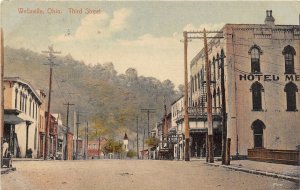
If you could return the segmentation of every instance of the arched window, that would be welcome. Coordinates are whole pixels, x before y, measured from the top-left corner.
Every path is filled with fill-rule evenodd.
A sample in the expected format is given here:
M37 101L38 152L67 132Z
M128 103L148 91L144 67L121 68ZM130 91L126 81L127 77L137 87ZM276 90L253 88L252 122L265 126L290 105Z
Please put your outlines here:
M264 90L262 85L258 82L256 82L252 84L251 89L252 93L252 97L253 111L261 111L262 109L262 94L263 90Z
M259 73L260 71L260 56L262 53L262 52L259 46L255 45L251 47L248 53L251 55L251 73Z
M296 100L296 92L298 92L298 88L297 87L294 83L290 82L287 84L286 85L284 90L286 93L287 109L287 111L297 111Z
M260 120L257 120L253 122L251 127L253 131L254 148L261 148L265 147L263 145L263 131L265 128L265 127L264 123Z
M291 46L289 45L285 47L282 53L283 53L285 60L285 74L293 74L295 73L294 68L294 55L296 54L295 49Z

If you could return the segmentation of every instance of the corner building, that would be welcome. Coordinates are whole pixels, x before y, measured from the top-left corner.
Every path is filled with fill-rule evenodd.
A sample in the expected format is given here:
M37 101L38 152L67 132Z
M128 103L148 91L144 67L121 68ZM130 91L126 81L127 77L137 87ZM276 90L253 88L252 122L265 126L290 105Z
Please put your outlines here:
M275 20L272 15L272 11L266 11L265 24L226 24L222 29L223 34L216 35L225 37L221 39L213 39L209 41L208 48L209 60L211 68L211 83L212 105L213 116L221 116L220 111L222 104L221 82L220 71L220 58L223 53L224 56L225 92L227 112L227 135L231 140L231 156L246 157L253 160L270 161L292 164L299 164L300 128L300 115L299 111L300 103L299 91L300 83L300 25L275 25ZM203 49L192 60L190 66L191 74L190 79L189 110L206 110L207 99L205 89L205 55ZM221 124L221 120L217 119L214 123L216 123L216 129Z

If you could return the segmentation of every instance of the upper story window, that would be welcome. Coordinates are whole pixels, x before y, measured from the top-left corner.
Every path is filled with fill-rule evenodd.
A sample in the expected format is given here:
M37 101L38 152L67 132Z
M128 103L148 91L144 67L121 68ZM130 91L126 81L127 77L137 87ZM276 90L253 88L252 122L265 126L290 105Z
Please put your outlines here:
M251 47L248 53L251 55L251 73L257 73L261 72L260 67L260 56L262 53L262 52L259 46L255 45Z
M31 113L32 102L32 99L29 99L29 115L31 116L32 111Z
M191 83L191 89L193 93L194 91L194 80L192 76Z
M296 92L298 92L298 88L297 87L293 82L288 82L290 83L286 84L284 91L286 92L287 109L287 111L297 111L296 100Z
M23 97L22 99L23 95L21 91L20 94L20 107L19 107L21 111L22 109L22 103Z
M217 53L217 57L216 61L217 67L217 79L220 79L220 71L219 58L220 58L219 53Z
M198 79L196 74L194 77L194 82L195 82L194 86L194 90L197 91L197 83Z
M285 74L293 74L295 73L294 66L294 55L296 54L295 49L291 46L289 45L285 47L282 53L283 53L285 61Z
M262 109L262 92L264 91L263 86L258 82L254 82L256 83L253 83L251 87L252 95L252 99L253 111L261 111Z
M199 71L197 75L198 79L198 89L200 89L200 83L201 83Z
M18 101L17 103L18 95L18 90L16 88L15 93L15 107L17 110L17 105Z
M212 61L213 67L213 81L216 81L216 60L214 56L213 58L213 63Z

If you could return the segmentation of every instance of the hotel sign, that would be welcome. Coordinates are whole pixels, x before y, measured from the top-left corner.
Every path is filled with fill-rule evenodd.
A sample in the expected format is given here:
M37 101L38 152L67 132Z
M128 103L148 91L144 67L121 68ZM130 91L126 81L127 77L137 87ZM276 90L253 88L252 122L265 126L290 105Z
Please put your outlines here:
M281 80L281 77L277 75L271 75L265 74L267 75L261 74L240 74L239 77L240 80L249 81L277 81ZM287 74L283 77L285 81L300 81L300 75L292 74Z

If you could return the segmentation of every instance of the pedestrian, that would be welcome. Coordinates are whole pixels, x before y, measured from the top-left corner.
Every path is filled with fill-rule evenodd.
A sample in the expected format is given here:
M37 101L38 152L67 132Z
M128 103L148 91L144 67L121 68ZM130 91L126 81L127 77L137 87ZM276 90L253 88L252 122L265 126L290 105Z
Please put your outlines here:
M2 146L3 153L3 157L5 157L6 159L8 152L8 148L9 146L7 141L6 140L5 138Z

